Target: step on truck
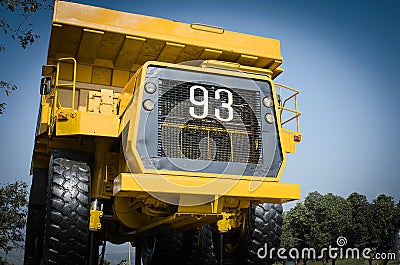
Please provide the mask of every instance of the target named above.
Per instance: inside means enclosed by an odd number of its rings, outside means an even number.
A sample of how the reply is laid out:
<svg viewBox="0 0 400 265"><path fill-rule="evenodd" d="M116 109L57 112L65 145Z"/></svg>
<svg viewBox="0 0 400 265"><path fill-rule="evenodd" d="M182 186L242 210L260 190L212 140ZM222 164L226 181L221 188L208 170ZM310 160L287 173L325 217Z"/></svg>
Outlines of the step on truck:
<svg viewBox="0 0 400 265"><path fill-rule="evenodd" d="M260 251L267 244L270 249L279 246L282 229L282 204L300 198L299 185L279 182L289 153L294 153L302 137L299 130L298 91L287 86L275 83L274 79L283 72L279 40L228 31L220 27L196 23L189 24L69 2L55 1L47 61L43 68L40 89L41 100L32 160L32 179L26 233L25 264L98 264L103 262L105 243L121 244L129 241L136 249L135 262L143 265L182 264L272 264L275 258Z"/></svg>

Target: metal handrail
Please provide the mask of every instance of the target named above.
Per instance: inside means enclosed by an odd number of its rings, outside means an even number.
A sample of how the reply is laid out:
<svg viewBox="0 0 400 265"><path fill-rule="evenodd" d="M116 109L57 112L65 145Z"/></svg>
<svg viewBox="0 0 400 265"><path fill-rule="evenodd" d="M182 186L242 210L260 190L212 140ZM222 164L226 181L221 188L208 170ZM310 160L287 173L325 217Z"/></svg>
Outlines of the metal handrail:
<svg viewBox="0 0 400 265"><path fill-rule="evenodd" d="M72 85L61 84L59 83L59 79L61 62L64 61L70 60L73 61L73 68L72 87L72 99L71 112L73 116L75 113L75 99L76 83L77 63L76 59L72 57L67 57L65 58L60 58L58 59L57 68L56 83L55 88L56 86L55 100L57 103L58 97L57 88L59 87L66 86L70 86Z"/></svg>
<svg viewBox="0 0 400 265"><path fill-rule="evenodd" d="M296 124L297 132L300 132L299 117L301 114L298 109L297 96L300 92L300 91L284 85L280 84L274 84L276 85L274 86L279 88L279 94L282 95L282 88L287 89L287 90L292 92L292 94L283 100L283 102L278 105L278 109L280 110L280 116L281 124L282 126L288 123L293 120L296 120ZM290 117L283 121L282 118L284 111L287 111L294 114L294 115ZM287 103L292 100L293 100L294 104L294 109L287 107L286 106Z"/></svg>

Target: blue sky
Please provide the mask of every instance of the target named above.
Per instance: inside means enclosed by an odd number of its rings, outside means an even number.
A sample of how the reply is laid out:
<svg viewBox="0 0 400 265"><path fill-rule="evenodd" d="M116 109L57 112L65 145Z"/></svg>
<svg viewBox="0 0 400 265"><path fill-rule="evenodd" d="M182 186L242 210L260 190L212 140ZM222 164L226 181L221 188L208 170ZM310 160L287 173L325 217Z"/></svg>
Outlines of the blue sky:
<svg viewBox="0 0 400 265"><path fill-rule="evenodd" d="M309 192L316 190L322 193L332 192L346 197L353 191L363 193L371 200L382 192L400 199L399 153L400 91L400 78L398 62L400 58L400 2L396 0L365 1L323 1L319 0L289 1L200 1L154 1L77 1L130 12L178 20L186 23L197 22L221 26L225 29L280 39L285 71L276 81L301 90L299 106L302 112L301 123L303 142L299 145L297 155L288 155L288 162L282 178L283 182L300 183L303 197ZM0 53L0 80L14 81L20 88L8 97L0 95L0 100L7 103L6 113L0 116L0 184L16 180L30 181L29 172L39 100L39 86L41 65L45 63L51 20L51 11L39 13L32 22L42 37L25 51L18 47L16 43L2 35L0 41L7 49Z"/></svg>

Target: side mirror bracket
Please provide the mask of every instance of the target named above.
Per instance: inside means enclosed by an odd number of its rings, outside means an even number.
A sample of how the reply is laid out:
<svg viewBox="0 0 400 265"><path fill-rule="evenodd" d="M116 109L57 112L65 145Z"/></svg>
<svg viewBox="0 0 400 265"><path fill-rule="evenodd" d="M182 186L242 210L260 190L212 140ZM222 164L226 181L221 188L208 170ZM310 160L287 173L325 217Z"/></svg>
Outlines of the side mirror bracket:
<svg viewBox="0 0 400 265"><path fill-rule="evenodd" d="M52 86L54 82L52 81L56 78L57 70L57 66L53 65L43 65L42 68L42 76L45 76L41 79L40 88L40 94L42 95L46 95L50 93L51 91Z"/></svg>
<svg viewBox="0 0 400 265"><path fill-rule="evenodd" d="M40 88L40 94L42 95L46 95L50 93L51 92L52 78L50 77L45 77L41 79Z"/></svg>

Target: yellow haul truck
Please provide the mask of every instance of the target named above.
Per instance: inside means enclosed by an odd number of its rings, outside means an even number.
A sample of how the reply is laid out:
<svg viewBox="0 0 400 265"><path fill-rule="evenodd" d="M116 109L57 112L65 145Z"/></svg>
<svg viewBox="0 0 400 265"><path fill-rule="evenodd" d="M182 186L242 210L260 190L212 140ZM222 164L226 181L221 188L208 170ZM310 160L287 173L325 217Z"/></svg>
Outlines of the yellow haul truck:
<svg viewBox="0 0 400 265"><path fill-rule="evenodd" d="M300 198L299 185L280 183L287 153L294 153L296 144L301 141L298 123L297 90L273 82L282 71L281 66L280 44L278 40L232 32L219 27L196 23L190 24L56 0L53 18L47 61L42 70L41 101L32 162L32 179L26 235L25 264L96 264L103 259L105 242L117 244L131 242L136 248L136 264L152 265L157 264L271 264L274 258L259 251L267 244L270 249L279 245L282 225L282 203Z"/></svg>

